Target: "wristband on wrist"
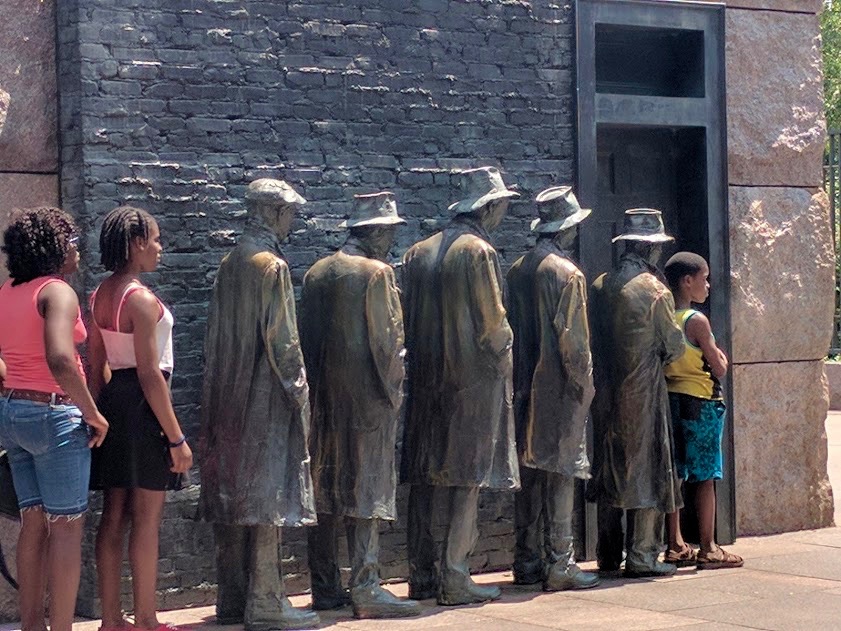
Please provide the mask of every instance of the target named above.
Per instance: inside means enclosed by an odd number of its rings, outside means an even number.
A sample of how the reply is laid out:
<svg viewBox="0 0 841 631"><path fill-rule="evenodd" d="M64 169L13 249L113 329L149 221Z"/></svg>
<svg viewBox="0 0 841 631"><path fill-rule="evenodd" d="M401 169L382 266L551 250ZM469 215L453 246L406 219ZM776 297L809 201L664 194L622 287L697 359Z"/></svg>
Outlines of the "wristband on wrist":
<svg viewBox="0 0 841 631"><path fill-rule="evenodd" d="M181 438L178 440L174 442L169 442L169 448L174 448L178 447L186 442L186 438L187 437L182 434Z"/></svg>

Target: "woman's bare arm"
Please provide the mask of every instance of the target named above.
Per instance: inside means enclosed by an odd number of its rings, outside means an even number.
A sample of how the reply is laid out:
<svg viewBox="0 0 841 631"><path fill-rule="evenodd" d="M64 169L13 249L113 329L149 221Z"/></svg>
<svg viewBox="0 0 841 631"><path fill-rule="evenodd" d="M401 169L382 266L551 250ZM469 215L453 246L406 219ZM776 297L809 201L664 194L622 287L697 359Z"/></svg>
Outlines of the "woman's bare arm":
<svg viewBox="0 0 841 631"><path fill-rule="evenodd" d="M108 429L108 423L98 410L84 377L79 371L73 337L79 306L75 291L64 283L49 283L38 295L38 308L45 321L44 336L47 363L53 376L64 391L81 411L86 423L94 430L94 435L89 443L91 447L100 446Z"/></svg>
<svg viewBox="0 0 841 631"><path fill-rule="evenodd" d="M138 376L144 395L170 443L179 443L184 436L171 403L169 388L159 366L160 360L156 336L156 329L160 314L160 307L154 295L148 291L136 291L130 295L126 301L124 310L131 323L133 334ZM186 472L192 465L192 453L186 442L182 442L176 447L169 448L173 462L172 471L178 473Z"/></svg>

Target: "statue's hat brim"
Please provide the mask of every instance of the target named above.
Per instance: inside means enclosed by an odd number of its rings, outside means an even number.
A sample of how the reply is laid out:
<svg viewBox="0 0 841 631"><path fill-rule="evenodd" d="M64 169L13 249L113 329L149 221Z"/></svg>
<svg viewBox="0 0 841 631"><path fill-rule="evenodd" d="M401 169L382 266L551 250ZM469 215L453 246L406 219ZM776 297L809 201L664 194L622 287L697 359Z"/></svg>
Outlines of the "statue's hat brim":
<svg viewBox="0 0 841 631"><path fill-rule="evenodd" d="M631 233L619 235L613 238L611 242L623 241L621 240L632 241L640 241L656 243L674 241L674 237L664 234L636 234Z"/></svg>
<svg viewBox="0 0 841 631"><path fill-rule="evenodd" d="M408 222L400 217L375 217L377 218L362 219L356 220L348 219L341 222L337 227L344 228L348 228L375 225L404 225Z"/></svg>
<svg viewBox="0 0 841 631"><path fill-rule="evenodd" d="M559 232L570 228L576 225L588 217L592 213L592 209L582 209L574 214L560 220L549 222L543 222L540 218L536 219L531 222L531 231L539 233L550 233Z"/></svg>
<svg viewBox="0 0 841 631"><path fill-rule="evenodd" d="M495 191L489 193L478 198L468 199L461 200L450 205L447 210L453 211L457 214L471 212L481 208L487 204L498 199L519 197L520 193L514 191L506 188L505 190Z"/></svg>
<svg viewBox="0 0 841 631"><path fill-rule="evenodd" d="M350 228L368 226L381 226L406 224L405 220L398 215L396 199L393 193L388 190L375 193L354 195L354 208L350 217L339 224L339 228Z"/></svg>

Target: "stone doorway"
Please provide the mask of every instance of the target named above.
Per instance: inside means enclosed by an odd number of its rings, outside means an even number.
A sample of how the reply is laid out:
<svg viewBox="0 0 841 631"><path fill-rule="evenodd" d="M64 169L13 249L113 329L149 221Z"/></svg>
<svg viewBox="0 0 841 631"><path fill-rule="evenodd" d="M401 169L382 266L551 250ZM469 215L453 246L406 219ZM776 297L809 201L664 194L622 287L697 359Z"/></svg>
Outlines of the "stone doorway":
<svg viewBox="0 0 841 631"><path fill-rule="evenodd" d="M632 0L578 0L576 7L577 35L578 131L578 189L583 205L594 208L594 219L582 226L579 246L582 265L590 281L611 267L620 250L611 247L611 238L620 232L625 208L652 207L663 211L667 231L677 238L674 246L664 251L665 258L677 249L697 251L710 261L712 292L708 306L717 339L729 356L730 345L729 278L724 67L724 6L665 1L655 3ZM724 442L725 478L718 486L718 538L723 544L735 538L735 497L732 422ZM588 558L595 556L595 508L589 505L585 508L585 551ZM725 389L732 415L732 388L728 378Z"/></svg>

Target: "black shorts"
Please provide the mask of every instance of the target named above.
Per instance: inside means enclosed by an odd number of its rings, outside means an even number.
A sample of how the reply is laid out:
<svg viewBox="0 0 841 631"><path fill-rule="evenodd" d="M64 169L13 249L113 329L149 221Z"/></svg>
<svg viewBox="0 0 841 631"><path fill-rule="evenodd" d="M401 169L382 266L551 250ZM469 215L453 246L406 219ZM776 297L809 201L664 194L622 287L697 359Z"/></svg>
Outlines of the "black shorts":
<svg viewBox="0 0 841 631"><path fill-rule="evenodd" d="M97 403L99 410L109 423L109 430L102 445L92 450L91 479L90 488L96 490L115 488L139 488L149 490L178 490L181 486L181 475L170 472L171 460L167 439L155 415L144 396L136 369L124 369L113 372L111 380L104 388Z"/></svg>

